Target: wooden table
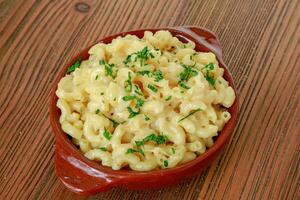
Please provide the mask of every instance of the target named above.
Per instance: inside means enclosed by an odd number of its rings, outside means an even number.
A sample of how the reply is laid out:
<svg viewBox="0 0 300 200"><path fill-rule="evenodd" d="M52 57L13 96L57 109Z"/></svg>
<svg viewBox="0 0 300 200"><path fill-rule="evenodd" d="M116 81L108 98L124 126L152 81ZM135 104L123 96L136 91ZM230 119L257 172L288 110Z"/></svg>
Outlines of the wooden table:
<svg viewBox="0 0 300 200"><path fill-rule="evenodd" d="M219 37L224 48L225 60L233 75L239 94L241 109L238 123L232 138L221 156L202 174L176 185L152 191L129 191L117 188L90 198L91 199L261 199L300 199L300 171L299 167L300 131L300 0L214 0L200 1L184 0L154 1L150 0L88 1L34 1L0 0L0 92L0 199L84 199L89 197L80 197L66 189L56 176L53 162L55 141L50 127L48 110L49 92L55 76L61 67L83 48L95 43L104 36L127 30L149 27L158 27L188 25L203 26L215 32Z"/></svg>

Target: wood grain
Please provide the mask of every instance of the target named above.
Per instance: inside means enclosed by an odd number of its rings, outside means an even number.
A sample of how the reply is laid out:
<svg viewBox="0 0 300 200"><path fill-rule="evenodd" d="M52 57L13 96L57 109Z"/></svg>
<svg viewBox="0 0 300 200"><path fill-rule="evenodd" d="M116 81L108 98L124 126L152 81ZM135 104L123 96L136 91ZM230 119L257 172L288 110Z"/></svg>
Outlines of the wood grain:
<svg viewBox="0 0 300 200"><path fill-rule="evenodd" d="M0 199L154 199L300 199L300 193L300 83L300 1L296 0L200 0L127 0L77 1L66 0L60 1L0 0L0 7L0 137ZM204 173L176 185L152 191L130 191L118 188L90 197L80 197L68 191L58 179L54 171L53 159L55 142L51 130L48 117L49 92L55 76L60 68L73 56L83 48L96 42L103 36L122 31L147 27L179 26L180 25L195 25L205 27L215 32L219 37L224 49L225 60L231 71L240 95L241 109L238 124L231 140L221 156Z"/></svg>

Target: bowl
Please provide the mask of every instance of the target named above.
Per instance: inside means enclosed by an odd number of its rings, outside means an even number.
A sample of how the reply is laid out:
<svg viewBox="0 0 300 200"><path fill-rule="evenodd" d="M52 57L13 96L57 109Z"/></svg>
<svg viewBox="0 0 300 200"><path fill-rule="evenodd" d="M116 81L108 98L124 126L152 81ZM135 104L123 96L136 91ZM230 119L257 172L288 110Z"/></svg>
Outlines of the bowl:
<svg viewBox="0 0 300 200"><path fill-rule="evenodd" d="M84 49L77 55L66 65L61 70L54 82L51 94L50 110L50 120L53 132L56 140L55 151L55 169L58 176L64 185L72 191L80 194L89 195L104 191L117 186L135 190L159 188L171 184L175 183L199 173L209 166L212 162L220 153L225 144L230 138L236 124L239 106L237 94L231 75L223 61L222 50L219 41L215 35L207 29L191 26L184 26L182 27L174 27L150 29L144 29L118 33L100 40L99 42L110 43L114 38L128 34L135 35L140 38L143 37L144 31L148 31L155 32L161 30L168 30L174 36L183 42L192 41L196 44L195 51L208 52L213 52L216 56L220 67L224 68L224 78L228 81L230 86L234 89L236 96L235 102L228 110L231 114L231 118L216 138L213 146L195 159L191 161L173 168L142 172L133 171L128 169L114 170L108 167L103 166L95 161L89 160L82 154L62 130L59 122L60 112L56 105L58 98L55 93L59 81L66 73L67 68L79 58L88 59L88 51L90 47Z"/></svg>

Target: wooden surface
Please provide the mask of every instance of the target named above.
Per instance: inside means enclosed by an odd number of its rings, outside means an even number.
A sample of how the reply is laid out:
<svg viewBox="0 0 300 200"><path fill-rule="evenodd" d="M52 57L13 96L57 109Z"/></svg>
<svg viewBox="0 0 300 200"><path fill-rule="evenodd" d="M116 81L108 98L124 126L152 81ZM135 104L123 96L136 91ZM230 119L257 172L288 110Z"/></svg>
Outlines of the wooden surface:
<svg viewBox="0 0 300 200"><path fill-rule="evenodd" d="M0 199L117 199L282 199L300 199L300 171L299 167L300 151L300 33L300 0L212 0L200 1L184 0L154 1L150 0L90 1L32 1L0 0L0 126ZM93 197L80 197L67 190L56 176L53 163L55 142L51 130L48 117L49 92L55 76L61 67L73 56L82 49L98 41L101 37L122 31L146 27L180 26L178 25L196 25L208 28L218 35L224 48L225 60L233 75L240 96L241 108L238 124L231 140L220 157L202 174L176 185L153 191L129 191L117 188Z"/></svg>

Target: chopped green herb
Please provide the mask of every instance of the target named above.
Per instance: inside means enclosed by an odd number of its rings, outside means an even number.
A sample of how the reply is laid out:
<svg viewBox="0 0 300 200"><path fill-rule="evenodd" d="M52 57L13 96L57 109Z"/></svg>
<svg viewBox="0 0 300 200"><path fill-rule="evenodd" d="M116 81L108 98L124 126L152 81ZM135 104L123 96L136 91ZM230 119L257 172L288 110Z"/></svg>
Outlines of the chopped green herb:
<svg viewBox="0 0 300 200"><path fill-rule="evenodd" d="M103 135L107 140L111 140L112 136L106 128L104 128Z"/></svg>
<svg viewBox="0 0 300 200"><path fill-rule="evenodd" d="M97 115L100 111L100 109L97 109L95 112Z"/></svg>
<svg viewBox="0 0 300 200"><path fill-rule="evenodd" d="M215 85L215 81L214 78L207 73L206 77L205 77L208 82L211 86L214 86Z"/></svg>
<svg viewBox="0 0 300 200"><path fill-rule="evenodd" d="M127 79L125 83L128 85L125 86L125 90L128 92L131 92L132 90L132 85L131 78L132 80L131 74L132 73L128 72L128 81Z"/></svg>
<svg viewBox="0 0 300 200"><path fill-rule="evenodd" d="M104 95L104 92L99 93L102 95Z"/></svg>
<svg viewBox="0 0 300 200"><path fill-rule="evenodd" d="M191 112L186 116L180 119L178 122L180 122L187 118L195 113L199 111L201 111L200 107L199 109L197 109Z"/></svg>
<svg viewBox="0 0 300 200"><path fill-rule="evenodd" d="M137 97L135 96L125 96L122 98L124 101L128 101L133 100Z"/></svg>
<svg viewBox="0 0 300 200"><path fill-rule="evenodd" d="M98 80L99 75L96 75L95 80Z"/></svg>
<svg viewBox="0 0 300 200"><path fill-rule="evenodd" d="M116 121L115 120L110 118L103 114L102 115L113 123L113 127L116 128L120 123ZM121 124L124 123L126 122L121 122Z"/></svg>
<svg viewBox="0 0 300 200"><path fill-rule="evenodd" d="M100 65L104 65L105 69L105 72L106 76L111 76L113 79L117 76L113 74L113 67L116 67L114 66L116 65L107 63L103 60L100 60L99 63Z"/></svg>
<svg viewBox="0 0 300 200"><path fill-rule="evenodd" d="M128 66L128 65L131 61L131 55L126 56L128 57L122 62L126 65L125 66L129 67Z"/></svg>
<svg viewBox="0 0 300 200"><path fill-rule="evenodd" d="M154 77L154 81L157 82L158 82L163 79L163 75L161 70L157 70L152 72L148 70L144 70L142 71L138 71L137 73L143 76L146 75L149 77L152 76Z"/></svg>
<svg viewBox="0 0 300 200"><path fill-rule="evenodd" d="M77 59L67 70L67 74L71 73L71 72L75 71L75 69L80 67L81 62L81 58Z"/></svg>
<svg viewBox="0 0 300 200"><path fill-rule="evenodd" d="M143 76L146 75L149 77L149 75L152 73L148 70L144 70L142 71L138 71L137 73Z"/></svg>
<svg viewBox="0 0 300 200"><path fill-rule="evenodd" d="M168 167L168 162L169 161L165 160L164 160L163 164L164 162L164 167Z"/></svg>
<svg viewBox="0 0 300 200"><path fill-rule="evenodd" d="M141 90L138 85L134 84L135 89L134 92L139 95L142 96L143 96L143 94Z"/></svg>
<svg viewBox="0 0 300 200"><path fill-rule="evenodd" d="M140 148L138 148L138 152L142 154L144 156L145 156L144 151Z"/></svg>
<svg viewBox="0 0 300 200"><path fill-rule="evenodd" d="M136 100L136 108L139 108L143 106L144 102L144 100L134 95L132 96L124 96L122 99L125 101Z"/></svg>
<svg viewBox="0 0 300 200"><path fill-rule="evenodd" d="M175 148L172 147L172 153L175 154Z"/></svg>
<svg viewBox="0 0 300 200"><path fill-rule="evenodd" d="M149 58L150 56L151 58L150 53L147 46L145 47L141 50L142 51L136 52L137 57L140 61L140 65L143 66L145 65L145 63Z"/></svg>
<svg viewBox="0 0 300 200"><path fill-rule="evenodd" d="M202 71L204 69L209 70L213 70L214 68L214 64L212 63L208 63L206 66L201 69Z"/></svg>
<svg viewBox="0 0 300 200"><path fill-rule="evenodd" d="M156 143L157 144L164 144L166 143L168 139L167 136L163 135L164 134L160 135L156 135L153 133L147 136L141 141L135 141L136 143L137 144L140 146L144 145L146 142L152 141Z"/></svg>
<svg viewBox="0 0 300 200"><path fill-rule="evenodd" d="M137 97L136 100L136 108L139 108L143 106L144 102L144 100L140 98Z"/></svg>
<svg viewBox="0 0 300 200"><path fill-rule="evenodd" d="M145 155L143 150L139 148L138 150L137 150L131 148L127 149L126 155L127 154L132 153L136 153L134 152L139 153L140 153L144 156Z"/></svg>
<svg viewBox="0 0 300 200"><path fill-rule="evenodd" d="M147 87L151 90L156 93L157 92L157 88L154 86L150 84L149 83Z"/></svg>
<svg viewBox="0 0 300 200"><path fill-rule="evenodd" d="M163 79L163 76L162 71L158 70L153 72L154 80L156 82L158 82Z"/></svg>
<svg viewBox="0 0 300 200"><path fill-rule="evenodd" d="M188 47L184 44L183 47L184 48Z"/></svg>
<svg viewBox="0 0 300 200"><path fill-rule="evenodd" d="M125 65L126 66L128 67L129 63L134 62L136 62L138 59L140 63L140 66L144 66L146 61L150 58L154 58L154 56L149 50L147 46L145 47L140 51L139 51L127 56L125 60L123 62ZM134 59L133 57L134 55Z"/></svg>
<svg viewBox="0 0 300 200"><path fill-rule="evenodd" d="M144 145L143 141L135 141L136 146L139 147L143 146Z"/></svg>
<svg viewBox="0 0 300 200"><path fill-rule="evenodd" d="M201 70L205 69L206 71L205 77L209 84L210 85L214 87L215 83L215 81L213 77L213 76L210 75L209 71L214 69L214 64L212 63L208 63L206 66L201 69Z"/></svg>
<svg viewBox="0 0 300 200"><path fill-rule="evenodd" d="M100 60L99 63L101 65L105 65L105 61L104 60Z"/></svg>
<svg viewBox="0 0 300 200"><path fill-rule="evenodd" d="M116 101L116 97L112 100L115 101Z"/></svg>
<svg viewBox="0 0 300 200"><path fill-rule="evenodd" d="M149 54L151 58L152 58L156 57L150 52Z"/></svg>
<svg viewBox="0 0 300 200"><path fill-rule="evenodd" d="M185 89L190 89L190 87L189 87L183 82L186 82L192 77L197 75L198 73L197 71L192 68L195 66L191 66L183 64L182 63L182 67L184 68L184 72L183 70L179 75L180 79L178 82L179 86L180 86Z"/></svg>
<svg viewBox="0 0 300 200"><path fill-rule="evenodd" d="M180 82L182 81L178 82L179 86L180 86L185 89L190 89L190 87L186 85L182 82Z"/></svg>
<svg viewBox="0 0 300 200"><path fill-rule="evenodd" d="M165 100L165 101L169 101L172 97L173 96L168 96Z"/></svg>
<svg viewBox="0 0 300 200"><path fill-rule="evenodd" d="M127 118L132 118L139 114L140 110L138 112L132 111L134 110L130 107L127 107L127 109L129 113L129 117Z"/></svg>
<svg viewBox="0 0 300 200"><path fill-rule="evenodd" d="M145 120L147 121L151 119L146 115L145 114Z"/></svg>
<svg viewBox="0 0 300 200"><path fill-rule="evenodd" d="M131 148L127 149L127 153L126 151L127 154L131 153L138 152L138 151Z"/></svg>
<svg viewBox="0 0 300 200"><path fill-rule="evenodd" d="M184 71L179 74L180 80L181 81L188 81L189 79L190 78L197 75L198 73L197 71L193 69L193 66L189 66L189 65L182 64L182 66L184 69Z"/></svg>
<svg viewBox="0 0 300 200"><path fill-rule="evenodd" d="M105 151L103 152L107 151L107 148L103 147L100 147L100 150Z"/></svg>

